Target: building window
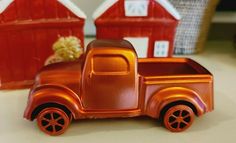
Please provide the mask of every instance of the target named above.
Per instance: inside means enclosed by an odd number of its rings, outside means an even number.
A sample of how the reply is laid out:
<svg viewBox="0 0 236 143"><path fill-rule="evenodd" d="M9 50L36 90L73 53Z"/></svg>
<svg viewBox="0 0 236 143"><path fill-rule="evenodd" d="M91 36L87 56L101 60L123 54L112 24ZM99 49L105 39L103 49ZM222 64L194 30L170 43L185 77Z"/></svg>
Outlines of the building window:
<svg viewBox="0 0 236 143"><path fill-rule="evenodd" d="M148 10L149 0L125 0L125 16L130 17L141 17L148 16Z"/></svg>
<svg viewBox="0 0 236 143"><path fill-rule="evenodd" d="M134 47L139 58L147 58L148 53L149 39L148 37L124 37L124 39L129 41L133 46Z"/></svg>
<svg viewBox="0 0 236 143"><path fill-rule="evenodd" d="M154 57L168 57L169 49L169 41L156 41L154 47Z"/></svg>

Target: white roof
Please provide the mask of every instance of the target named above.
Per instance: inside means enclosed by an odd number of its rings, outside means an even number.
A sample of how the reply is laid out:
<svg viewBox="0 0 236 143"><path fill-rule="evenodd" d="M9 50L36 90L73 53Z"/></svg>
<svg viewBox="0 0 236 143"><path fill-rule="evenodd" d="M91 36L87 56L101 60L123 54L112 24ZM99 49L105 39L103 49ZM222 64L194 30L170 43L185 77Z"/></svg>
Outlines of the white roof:
<svg viewBox="0 0 236 143"><path fill-rule="evenodd" d="M87 18L84 12L76 5L70 0L58 0L58 2L59 2L70 10L72 11L70 12L72 12L77 16L81 18L86 19Z"/></svg>
<svg viewBox="0 0 236 143"><path fill-rule="evenodd" d="M5 9L14 1L12 0L0 0L0 14L5 11Z"/></svg>
<svg viewBox="0 0 236 143"><path fill-rule="evenodd" d="M93 15L93 18L94 20L98 18L104 13L112 6L117 2L119 1L117 0L105 0L96 10ZM174 7L168 0L154 0L158 3L168 11L175 19L180 20L181 18L180 14L179 13Z"/></svg>
<svg viewBox="0 0 236 143"><path fill-rule="evenodd" d="M85 13L81 10L80 10L78 6L74 4L71 0L58 0L58 2L59 2L67 8L77 16L81 18L86 19L86 17ZM0 0L0 14L5 11L5 9L15 0Z"/></svg>
<svg viewBox="0 0 236 143"><path fill-rule="evenodd" d="M174 7L168 0L154 0L157 2L169 12L172 16L178 20L182 19L181 18L180 14L179 13Z"/></svg>
<svg viewBox="0 0 236 143"><path fill-rule="evenodd" d="M104 13L112 6L117 2L119 1L117 0L104 0L104 2L97 8L93 14L93 19L97 19L98 18Z"/></svg>

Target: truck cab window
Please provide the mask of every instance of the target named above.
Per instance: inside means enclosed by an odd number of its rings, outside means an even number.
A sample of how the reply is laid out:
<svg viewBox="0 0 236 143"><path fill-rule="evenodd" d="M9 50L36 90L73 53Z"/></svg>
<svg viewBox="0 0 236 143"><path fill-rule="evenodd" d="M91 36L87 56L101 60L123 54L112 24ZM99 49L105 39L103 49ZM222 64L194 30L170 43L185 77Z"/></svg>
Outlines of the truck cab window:
<svg viewBox="0 0 236 143"><path fill-rule="evenodd" d="M104 74L102 73L109 74L127 74L125 73L129 72L129 66L127 61L126 58L120 55L115 56L103 55L97 55L93 57L92 64L92 68L95 74Z"/></svg>

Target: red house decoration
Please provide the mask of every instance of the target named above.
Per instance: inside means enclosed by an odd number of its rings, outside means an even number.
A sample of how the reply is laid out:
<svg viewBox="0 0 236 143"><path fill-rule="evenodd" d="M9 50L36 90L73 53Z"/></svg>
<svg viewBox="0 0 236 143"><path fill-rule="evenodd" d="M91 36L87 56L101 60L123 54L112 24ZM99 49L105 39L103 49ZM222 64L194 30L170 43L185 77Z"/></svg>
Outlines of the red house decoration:
<svg viewBox="0 0 236 143"><path fill-rule="evenodd" d="M175 8L166 0L106 0L94 13L93 17L97 28L97 39L125 39L131 42L134 46L138 55L140 58L151 57L171 57L173 53L174 41L175 34L178 23L181 17Z"/></svg>
<svg viewBox="0 0 236 143"><path fill-rule="evenodd" d="M83 44L84 38L83 28L86 16L76 5L69 0L0 0L0 88L20 88L31 84L34 77L37 71L43 66L45 61L52 53L52 44L61 36L70 36L70 35L78 37Z"/></svg>

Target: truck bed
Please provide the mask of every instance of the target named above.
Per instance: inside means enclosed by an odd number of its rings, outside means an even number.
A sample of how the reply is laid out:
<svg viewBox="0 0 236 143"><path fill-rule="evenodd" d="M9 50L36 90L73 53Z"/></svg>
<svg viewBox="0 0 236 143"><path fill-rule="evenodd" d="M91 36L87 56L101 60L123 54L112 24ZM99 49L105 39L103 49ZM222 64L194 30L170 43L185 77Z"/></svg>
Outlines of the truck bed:
<svg viewBox="0 0 236 143"><path fill-rule="evenodd" d="M208 74L210 74L210 72L203 67L201 65L190 59L182 58L159 58L155 59L139 59L138 64L138 71L141 76L163 76L189 75Z"/></svg>

